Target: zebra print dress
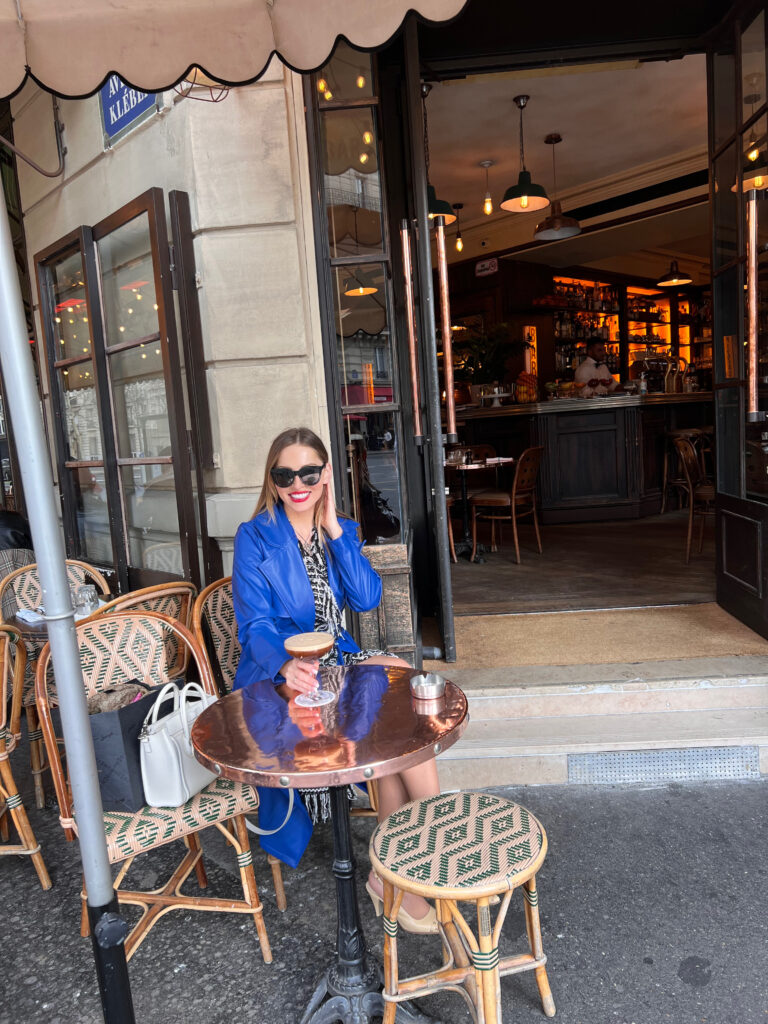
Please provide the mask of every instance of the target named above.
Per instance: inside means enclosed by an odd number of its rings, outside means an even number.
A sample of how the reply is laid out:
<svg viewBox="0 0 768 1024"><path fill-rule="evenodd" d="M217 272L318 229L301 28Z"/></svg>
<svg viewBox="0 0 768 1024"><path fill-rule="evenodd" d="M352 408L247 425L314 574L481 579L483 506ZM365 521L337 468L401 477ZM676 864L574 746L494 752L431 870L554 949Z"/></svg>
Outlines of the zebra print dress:
<svg viewBox="0 0 768 1024"><path fill-rule="evenodd" d="M315 609L314 631L327 632L338 638L343 628L342 614L329 583L325 548L318 535L317 529L313 528L310 540L306 546L297 538L299 548L308 576L314 597ZM299 789L298 791L314 825L330 819L330 803L328 788ZM358 664L373 656L386 656L386 651L375 649L362 650L358 652L340 652L335 644L332 649L319 660L323 666L343 665L348 666ZM348 795L351 801L354 794L354 787L348 787Z"/></svg>
<svg viewBox="0 0 768 1024"><path fill-rule="evenodd" d="M315 605L315 632L330 632L334 637L338 637L343 629L342 614L329 583L325 548L318 535L317 529L313 528L309 543L305 546L298 540L299 547L313 593ZM337 645L321 659L321 665L355 665L375 656L387 656L387 651L375 649L362 650L358 652L339 652Z"/></svg>

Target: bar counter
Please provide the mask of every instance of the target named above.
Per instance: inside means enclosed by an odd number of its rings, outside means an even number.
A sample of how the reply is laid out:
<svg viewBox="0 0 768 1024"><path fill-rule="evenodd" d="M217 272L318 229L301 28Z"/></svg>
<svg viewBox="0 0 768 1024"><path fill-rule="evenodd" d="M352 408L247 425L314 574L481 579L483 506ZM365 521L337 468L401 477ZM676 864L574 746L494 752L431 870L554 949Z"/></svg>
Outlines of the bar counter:
<svg viewBox="0 0 768 1024"><path fill-rule="evenodd" d="M688 427L711 427L713 422L713 397L712 393L627 395L585 399L556 399L550 401L485 408L458 407L457 422L461 443L487 443L493 445L499 455L516 455L533 444L545 448L539 479L542 519L545 523L600 521L641 517L658 513L661 509L664 456L666 450L674 458L667 436L669 431Z"/></svg>

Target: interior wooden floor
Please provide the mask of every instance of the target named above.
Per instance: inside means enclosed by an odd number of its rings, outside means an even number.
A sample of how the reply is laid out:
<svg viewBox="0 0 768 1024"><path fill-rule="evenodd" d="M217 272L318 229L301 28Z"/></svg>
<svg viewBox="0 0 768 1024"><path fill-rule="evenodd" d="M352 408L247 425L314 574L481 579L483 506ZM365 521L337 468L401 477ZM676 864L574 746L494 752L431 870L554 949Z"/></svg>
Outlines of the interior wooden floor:
<svg viewBox="0 0 768 1024"><path fill-rule="evenodd" d="M486 552L484 564L471 563L462 558L451 568L455 615L497 614L620 608L710 602L715 600L714 547L714 520L706 519L703 553L699 555L694 548L689 565L684 564L687 510L639 520L547 526L542 527L543 555L538 555L531 519L520 522L521 565L515 564L511 525L503 527L503 542L496 553ZM454 519L454 538L459 539L462 524Z"/></svg>

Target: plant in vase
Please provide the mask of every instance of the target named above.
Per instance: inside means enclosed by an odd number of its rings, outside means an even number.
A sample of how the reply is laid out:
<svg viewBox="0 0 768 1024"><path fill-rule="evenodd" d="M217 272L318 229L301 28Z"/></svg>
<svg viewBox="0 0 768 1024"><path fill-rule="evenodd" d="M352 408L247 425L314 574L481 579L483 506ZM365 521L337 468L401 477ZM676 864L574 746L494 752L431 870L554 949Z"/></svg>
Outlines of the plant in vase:
<svg viewBox="0 0 768 1024"><path fill-rule="evenodd" d="M498 323L485 330L469 330L454 341L453 352L455 381L468 385L479 401L480 393L488 392L489 386L504 385L505 380L511 381L515 361L530 347L529 342L514 337L515 327L507 323Z"/></svg>

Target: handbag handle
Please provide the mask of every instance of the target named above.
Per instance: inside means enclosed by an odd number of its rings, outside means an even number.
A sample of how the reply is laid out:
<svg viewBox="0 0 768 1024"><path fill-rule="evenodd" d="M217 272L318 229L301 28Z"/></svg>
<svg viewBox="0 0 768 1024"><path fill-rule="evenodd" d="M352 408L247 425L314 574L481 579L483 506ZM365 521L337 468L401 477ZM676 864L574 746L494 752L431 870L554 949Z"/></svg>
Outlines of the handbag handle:
<svg viewBox="0 0 768 1024"><path fill-rule="evenodd" d="M273 835L280 831L287 823L292 813L294 802L294 789L288 789L289 800L288 807L284 820L276 828L269 830L263 829L255 825L247 818L245 820L247 830L255 834L266 836Z"/></svg>
<svg viewBox="0 0 768 1024"><path fill-rule="evenodd" d="M187 705L190 701L190 695L194 693L196 701L204 702L207 695L200 684L194 681L188 683L183 687L179 696L179 705L183 729L183 740L190 754L192 753L191 734L191 729L187 715Z"/></svg>
<svg viewBox="0 0 768 1024"><path fill-rule="evenodd" d="M145 728L156 723L161 704L171 696L173 699L173 711L177 710L179 706L179 691L174 683L166 683L162 688L152 707L145 718L144 725Z"/></svg>

